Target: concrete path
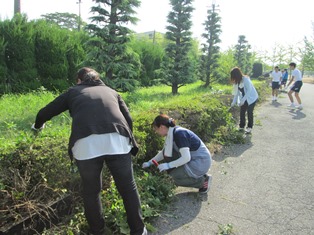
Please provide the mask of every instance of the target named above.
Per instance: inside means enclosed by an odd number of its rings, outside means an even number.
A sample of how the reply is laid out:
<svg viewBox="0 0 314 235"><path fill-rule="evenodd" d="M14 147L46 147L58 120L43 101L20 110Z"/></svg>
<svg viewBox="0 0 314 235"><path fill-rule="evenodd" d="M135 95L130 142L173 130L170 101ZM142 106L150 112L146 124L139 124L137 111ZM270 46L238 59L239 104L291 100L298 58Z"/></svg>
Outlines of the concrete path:
<svg viewBox="0 0 314 235"><path fill-rule="evenodd" d="M278 102L274 103L267 101L263 104L258 106L255 111L255 125L251 136L246 144L231 146L223 149L220 154L213 156L214 162L210 173L213 175L212 187L207 196L200 196L195 189L183 188L178 188L176 200L166 212L154 224L158 230L155 234L194 235L236 234L241 235L305 235L314 234L314 101L314 84L304 84L300 94L304 107L302 111L288 109L289 100L286 93L281 93Z"/></svg>

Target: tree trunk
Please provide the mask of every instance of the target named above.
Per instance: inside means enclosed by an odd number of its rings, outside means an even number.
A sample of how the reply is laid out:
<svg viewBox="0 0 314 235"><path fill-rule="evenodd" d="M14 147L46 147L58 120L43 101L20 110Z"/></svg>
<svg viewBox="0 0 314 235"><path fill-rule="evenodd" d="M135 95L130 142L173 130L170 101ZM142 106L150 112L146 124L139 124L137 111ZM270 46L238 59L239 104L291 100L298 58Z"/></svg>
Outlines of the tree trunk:
<svg viewBox="0 0 314 235"><path fill-rule="evenodd" d="M178 93L178 85L174 83L172 85L172 94L175 95Z"/></svg>
<svg viewBox="0 0 314 235"><path fill-rule="evenodd" d="M113 70L111 69L110 68L106 74L106 77L110 80L114 79L113 78Z"/></svg>
<svg viewBox="0 0 314 235"><path fill-rule="evenodd" d="M210 74L206 74L206 79L204 87L205 85L205 87L209 87L210 85Z"/></svg>

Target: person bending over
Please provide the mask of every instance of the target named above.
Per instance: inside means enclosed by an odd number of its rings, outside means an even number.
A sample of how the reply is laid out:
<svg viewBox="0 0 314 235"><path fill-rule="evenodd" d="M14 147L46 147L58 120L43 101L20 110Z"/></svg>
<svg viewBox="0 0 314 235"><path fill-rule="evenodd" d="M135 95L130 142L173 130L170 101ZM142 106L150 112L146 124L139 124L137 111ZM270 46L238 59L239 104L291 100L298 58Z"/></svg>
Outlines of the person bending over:
<svg viewBox="0 0 314 235"><path fill-rule="evenodd" d="M131 235L146 235L147 231L144 225L141 213L140 201L133 173L131 154L135 155L138 150L132 131L132 119L125 103L118 93L105 85L99 77L99 75L95 70L85 67L78 71L77 76L77 84L69 89L39 111L32 129L36 131L41 130L46 122L55 116L63 112L68 110L72 118L72 126L69 144L69 152L71 159L75 160L81 177L83 188L83 194L84 212L92 234L97 235L101 235L105 234L105 222L103 214L100 195L102 187L102 170L105 163L113 176L117 189L123 200Z"/></svg>

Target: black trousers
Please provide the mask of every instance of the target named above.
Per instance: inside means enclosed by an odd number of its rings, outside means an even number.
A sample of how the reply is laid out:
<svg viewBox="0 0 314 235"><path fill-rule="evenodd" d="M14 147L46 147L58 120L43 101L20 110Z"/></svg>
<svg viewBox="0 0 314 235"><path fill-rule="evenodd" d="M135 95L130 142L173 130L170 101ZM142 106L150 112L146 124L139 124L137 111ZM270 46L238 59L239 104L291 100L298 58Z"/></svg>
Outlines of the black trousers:
<svg viewBox="0 0 314 235"><path fill-rule="evenodd" d="M244 128L246 124L246 112L247 114L248 119L248 123L247 127L249 128L252 128L253 126L253 113L256 102L256 101L253 103L249 105L248 104L246 100L245 102L240 108L240 122L239 126L240 128Z"/></svg>
<svg viewBox="0 0 314 235"><path fill-rule="evenodd" d="M104 163L105 162L111 173L115 182L118 191L122 197L127 216L127 221L130 228L130 234L135 235L142 234L144 229L144 224L142 218L139 195L138 194L137 187L134 178L131 154L124 154L122 155L107 155L88 160L76 161L83 185L83 198L85 215L91 231L94 235L104 234L105 224L100 196L100 194L102 187L102 171Z"/></svg>

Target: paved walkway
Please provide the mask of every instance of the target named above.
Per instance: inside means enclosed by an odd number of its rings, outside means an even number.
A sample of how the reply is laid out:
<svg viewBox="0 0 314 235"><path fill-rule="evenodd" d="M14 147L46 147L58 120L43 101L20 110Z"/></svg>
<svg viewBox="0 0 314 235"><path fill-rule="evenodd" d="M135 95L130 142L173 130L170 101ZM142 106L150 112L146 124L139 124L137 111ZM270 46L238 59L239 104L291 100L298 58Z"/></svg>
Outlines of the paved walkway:
<svg viewBox="0 0 314 235"><path fill-rule="evenodd" d="M301 111L288 109L289 100L285 92L280 95L278 102L274 103L267 101L255 110L255 125L252 135L246 144L233 146L226 148L218 155L213 156L214 161L211 171L213 181L211 189L207 196L200 196L195 189L178 188L177 199L155 224L159 231L153 234L194 235L214 235L225 230L225 234L254 235L305 235L314 234L314 102L314 84L304 84L300 94L305 108Z"/></svg>

